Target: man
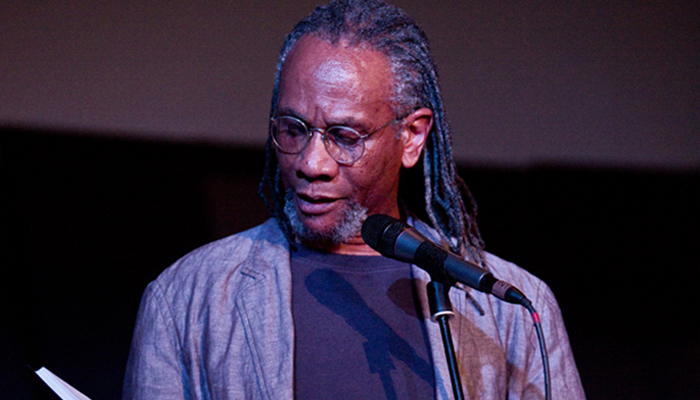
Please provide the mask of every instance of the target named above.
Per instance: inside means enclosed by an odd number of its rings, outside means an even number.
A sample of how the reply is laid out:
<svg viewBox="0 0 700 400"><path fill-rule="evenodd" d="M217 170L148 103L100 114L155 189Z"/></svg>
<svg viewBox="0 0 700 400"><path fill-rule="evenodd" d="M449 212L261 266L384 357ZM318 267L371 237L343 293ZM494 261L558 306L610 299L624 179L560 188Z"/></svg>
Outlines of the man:
<svg viewBox="0 0 700 400"><path fill-rule="evenodd" d="M470 199L466 207L461 198L469 195L455 171L436 73L424 33L404 12L378 1L337 1L318 9L295 27L282 48L273 95L265 174L260 190L274 218L250 230L199 248L174 264L146 289L139 314L125 381L124 399L265 399L356 398L447 399L453 396L438 325L430 320L425 287L431 277L417 267L381 257L362 240L360 229L367 215L384 214L406 221L432 238L523 290L541 314L549 348L554 398L579 399L584 397L556 300L544 283L517 267L483 251ZM470 289L452 288L450 295L456 314L451 323L464 392L469 399L544 399L543 373L534 332L523 309Z"/></svg>

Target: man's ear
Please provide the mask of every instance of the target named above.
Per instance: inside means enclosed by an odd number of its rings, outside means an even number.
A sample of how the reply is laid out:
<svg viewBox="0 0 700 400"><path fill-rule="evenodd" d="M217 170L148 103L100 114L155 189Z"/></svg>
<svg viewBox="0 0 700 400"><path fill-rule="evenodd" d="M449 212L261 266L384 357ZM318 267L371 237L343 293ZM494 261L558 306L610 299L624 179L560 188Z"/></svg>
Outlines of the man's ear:
<svg viewBox="0 0 700 400"><path fill-rule="evenodd" d="M427 108L420 108L408 115L405 119L405 127L402 133L402 139L404 142L404 150L402 160L402 164L404 168L411 168L417 163L424 147L433 124L433 111Z"/></svg>

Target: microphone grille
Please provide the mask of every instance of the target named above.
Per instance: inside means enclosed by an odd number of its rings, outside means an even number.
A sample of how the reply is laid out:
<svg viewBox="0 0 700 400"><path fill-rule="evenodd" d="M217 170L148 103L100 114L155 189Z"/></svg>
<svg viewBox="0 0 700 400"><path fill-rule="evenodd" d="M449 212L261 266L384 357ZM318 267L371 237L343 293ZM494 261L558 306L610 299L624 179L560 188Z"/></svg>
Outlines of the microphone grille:
<svg viewBox="0 0 700 400"><path fill-rule="evenodd" d="M381 214L374 214L367 218L362 227L362 236L364 241L371 247L383 255L389 257L394 257L394 245L399 235L406 227L404 223L394 218Z"/></svg>

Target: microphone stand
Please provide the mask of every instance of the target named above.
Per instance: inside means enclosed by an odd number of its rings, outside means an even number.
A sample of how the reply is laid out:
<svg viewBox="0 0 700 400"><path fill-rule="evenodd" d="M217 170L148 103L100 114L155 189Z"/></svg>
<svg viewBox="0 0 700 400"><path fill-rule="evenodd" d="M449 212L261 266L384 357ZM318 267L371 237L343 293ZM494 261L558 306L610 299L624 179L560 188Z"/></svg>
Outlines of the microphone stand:
<svg viewBox="0 0 700 400"><path fill-rule="evenodd" d="M439 323L445 351L446 355L446 359L450 375L455 400L464 400L463 391L454 347L448 319L454 315L448 293L451 286L442 283L432 279L427 285L428 298L432 320Z"/></svg>

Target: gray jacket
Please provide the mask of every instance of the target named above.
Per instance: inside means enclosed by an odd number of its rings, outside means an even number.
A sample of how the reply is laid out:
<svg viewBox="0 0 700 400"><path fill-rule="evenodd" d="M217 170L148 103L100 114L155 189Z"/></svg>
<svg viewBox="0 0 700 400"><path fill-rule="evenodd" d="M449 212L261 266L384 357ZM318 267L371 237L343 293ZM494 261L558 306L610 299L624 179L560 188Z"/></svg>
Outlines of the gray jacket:
<svg viewBox="0 0 700 400"><path fill-rule="evenodd" d="M294 335L291 301L291 279L289 245L273 219L255 228L206 245L188 254L166 270L146 288L139 311L125 378L124 399L293 399ZM466 398L472 399L542 399L544 388L542 367L535 330L525 309L473 290L451 289L450 296L456 315L450 321ZM532 301L542 320L548 348L554 400L585 398L559 308L551 291L543 282L515 265L488 254L486 263L495 276L520 288ZM436 398L446 400L453 397L438 324L428 321L427 326L436 379ZM413 273L425 315L430 316L425 287L429 280L429 274L414 266ZM417 222L417 228L430 237L437 239L434 232L424 224Z"/></svg>

